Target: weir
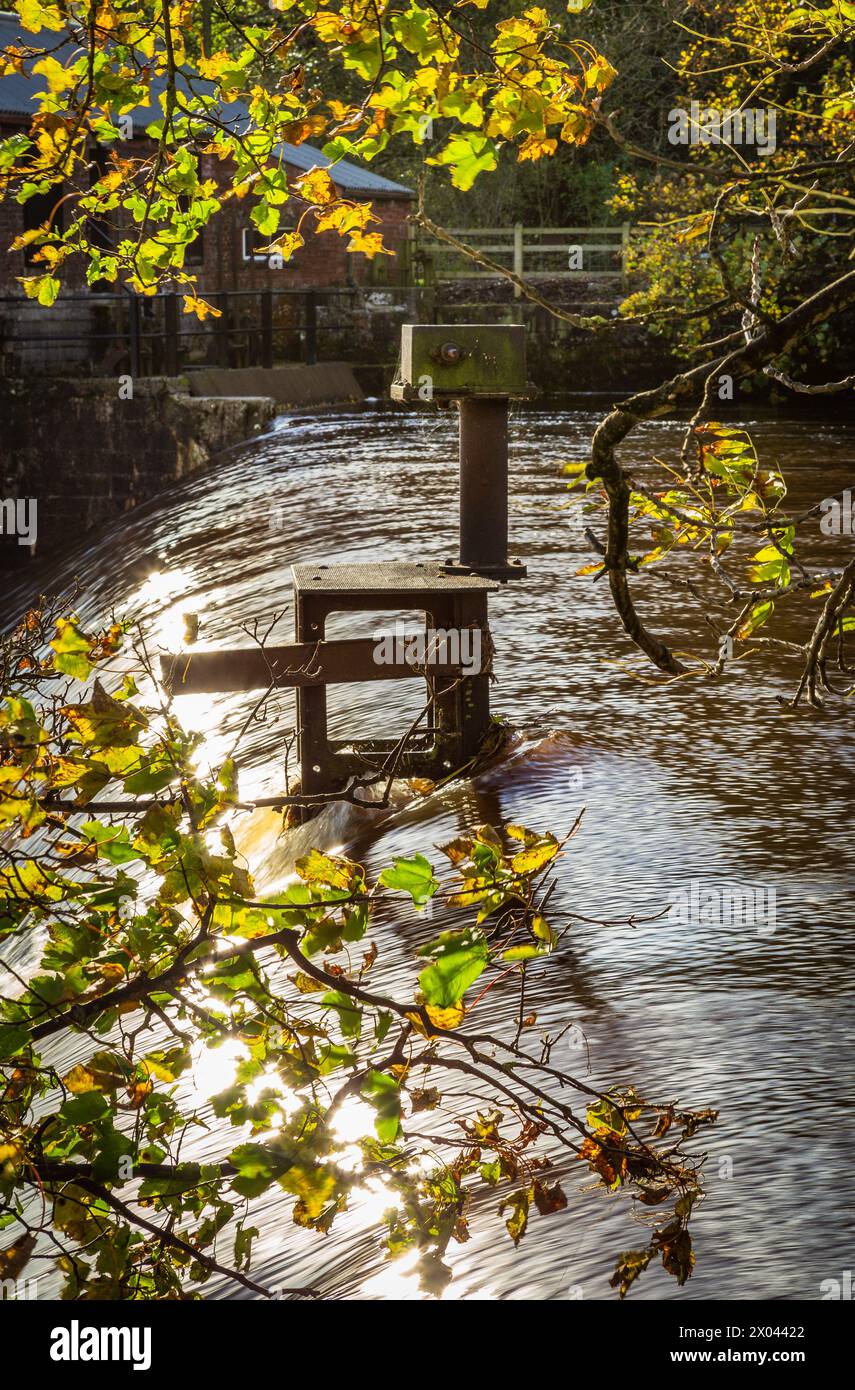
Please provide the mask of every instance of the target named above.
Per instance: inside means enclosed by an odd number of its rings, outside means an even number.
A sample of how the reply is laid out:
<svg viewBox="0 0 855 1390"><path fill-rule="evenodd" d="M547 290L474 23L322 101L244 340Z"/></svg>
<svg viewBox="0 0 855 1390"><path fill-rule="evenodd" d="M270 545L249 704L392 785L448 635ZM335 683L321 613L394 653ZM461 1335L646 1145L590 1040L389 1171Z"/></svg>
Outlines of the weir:
<svg viewBox="0 0 855 1390"><path fill-rule="evenodd" d="M296 642L282 646L174 654L161 658L163 681L172 694L295 688L297 704L297 738L302 797L320 799L344 787L350 778L374 773L444 779L473 761L490 726L489 690L493 651L488 618L488 595L509 581L525 577L525 565L508 555L508 402L531 395L526 376L525 329L516 325L404 325L399 372L391 390L392 398L414 404L425 401L458 408L460 420L459 476L460 482L459 556L453 558L337 565L303 564L293 566ZM327 687L333 684L417 677L425 680L426 698L423 714L404 739L330 741L327 726ZM326 623L332 613L416 610L424 615L425 629L416 660L410 658L408 645L379 643L373 638L327 640ZM477 663L460 655L478 652Z"/></svg>

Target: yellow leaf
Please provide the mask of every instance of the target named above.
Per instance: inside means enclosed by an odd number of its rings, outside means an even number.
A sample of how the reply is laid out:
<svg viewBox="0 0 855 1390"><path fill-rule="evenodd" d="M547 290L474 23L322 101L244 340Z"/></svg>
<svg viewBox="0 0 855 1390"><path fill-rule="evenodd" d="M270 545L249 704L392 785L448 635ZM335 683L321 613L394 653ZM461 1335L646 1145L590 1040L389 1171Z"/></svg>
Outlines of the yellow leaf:
<svg viewBox="0 0 855 1390"><path fill-rule="evenodd" d="M94 1076L83 1064L76 1064L63 1078L64 1085L74 1094L82 1094L99 1089Z"/></svg>
<svg viewBox="0 0 855 1390"><path fill-rule="evenodd" d="M534 162L545 156L551 156L557 148L558 140L535 134L529 134L518 150L518 162L530 161Z"/></svg>
<svg viewBox="0 0 855 1390"><path fill-rule="evenodd" d="M149 1076L168 1084L175 1080L174 1074L161 1064L149 1058L144 1058L141 1064Z"/></svg>
<svg viewBox="0 0 855 1390"><path fill-rule="evenodd" d="M365 233L358 231L351 236L346 248L348 252L359 252L371 259L377 254L394 255L394 252L383 246L382 234L377 232Z"/></svg>
<svg viewBox="0 0 855 1390"><path fill-rule="evenodd" d="M465 1010L462 1004L444 1008L433 1005L426 1004L426 1012L432 1024L437 1028L447 1031L457 1028L463 1020L465 1014Z"/></svg>
<svg viewBox="0 0 855 1390"><path fill-rule="evenodd" d="M58 94L74 87L79 80L79 76L69 72L62 64L52 57L47 57L34 65L33 71L47 78L50 93Z"/></svg>
<svg viewBox="0 0 855 1390"><path fill-rule="evenodd" d="M574 106L569 109L569 113L560 133L562 140L568 143L574 143L580 145L585 144L591 132L592 126L591 118L585 108L581 106Z"/></svg>
<svg viewBox="0 0 855 1390"><path fill-rule="evenodd" d="M0 53L0 79L14 72L24 75L25 71L23 51L17 48L11 47Z"/></svg>
<svg viewBox="0 0 855 1390"><path fill-rule="evenodd" d="M27 1264L36 1245L36 1238L28 1232L21 1236L11 1245L4 1250L0 1251L0 1280L17 1280Z"/></svg>
<svg viewBox="0 0 855 1390"><path fill-rule="evenodd" d="M336 230L341 235L364 229L369 222L380 220L372 213L370 204L358 204L338 203L318 218L316 231L321 232L327 230Z"/></svg>
<svg viewBox="0 0 855 1390"><path fill-rule="evenodd" d="M548 863L557 854L559 847L558 842L553 836L549 835L538 844L520 851L512 860L512 867L515 873L524 874L536 871Z"/></svg>
<svg viewBox="0 0 855 1390"><path fill-rule="evenodd" d="M602 92L608 87L617 75L616 71L604 56L599 55L587 70L585 75L586 85L589 89L595 89Z"/></svg>
<svg viewBox="0 0 855 1390"><path fill-rule="evenodd" d="M336 195L335 188L326 170L319 168L315 168L309 171L296 181L294 186L299 195L307 202L316 206L322 206L335 201Z"/></svg>
<svg viewBox="0 0 855 1390"><path fill-rule="evenodd" d="M296 974L289 977L301 994L309 994L326 991L326 985L318 981L304 972L298 971Z"/></svg>
<svg viewBox="0 0 855 1390"><path fill-rule="evenodd" d="M271 252L280 254L284 260L289 260L296 251L305 244L304 239L299 232L293 231L278 237L271 245Z"/></svg>
<svg viewBox="0 0 855 1390"><path fill-rule="evenodd" d="M536 915L532 920L531 925L531 929L534 936L543 941L553 945L554 938L552 930L545 918L540 915Z"/></svg>
<svg viewBox="0 0 855 1390"><path fill-rule="evenodd" d="M15 8L20 16L23 27L32 32L39 32L43 27L53 31L58 31L64 28L67 21L60 7L56 4L42 4L40 0L16 0Z"/></svg>
<svg viewBox="0 0 855 1390"><path fill-rule="evenodd" d="M209 316L216 318L221 316L221 311L193 293L183 295L184 313L194 313L201 322Z"/></svg>

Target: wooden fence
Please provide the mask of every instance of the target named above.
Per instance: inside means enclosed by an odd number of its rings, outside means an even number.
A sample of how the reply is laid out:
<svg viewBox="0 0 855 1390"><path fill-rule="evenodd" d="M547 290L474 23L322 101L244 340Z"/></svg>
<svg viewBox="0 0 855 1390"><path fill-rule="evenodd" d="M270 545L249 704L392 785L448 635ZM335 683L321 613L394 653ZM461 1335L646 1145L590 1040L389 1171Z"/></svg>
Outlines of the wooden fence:
<svg viewBox="0 0 855 1390"><path fill-rule="evenodd" d="M474 251L481 253L522 277L536 275L560 278L626 279L628 250L631 232L630 225L573 227L526 227L517 222L513 227L449 229L449 233ZM414 231L411 255L416 278L429 282L495 278L496 272L479 266L462 252L442 241Z"/></svg>

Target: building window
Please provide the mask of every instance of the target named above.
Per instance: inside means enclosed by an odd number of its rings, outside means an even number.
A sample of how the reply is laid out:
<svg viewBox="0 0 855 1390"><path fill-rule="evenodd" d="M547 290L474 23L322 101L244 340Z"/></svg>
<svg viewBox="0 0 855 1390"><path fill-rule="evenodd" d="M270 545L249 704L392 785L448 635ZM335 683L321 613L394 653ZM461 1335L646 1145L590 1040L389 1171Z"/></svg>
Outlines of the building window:
<svg viewBox="0 0 855 1390"><path fill-rule="evenodd" d="M205 229L200 227L195 239L187 248L185 252L185 265L199 267L204 266L205 260Z"/></svg>
<svg viewBox="0 0 855 1390"><path fill-rule="evenodd" d="M270 253L259 249L269 245L271 238L260 233L254 225L243 227L241 233L242 255L244 262L265 263L269 261Z"/></svg>
<svg viewBox="0 0 855 1390"><path fill-rule="evenodd" d="M25 232L42 228L46 222L50 221L51 229L61 234L64 229L64 204L60 201L63 196L63 186L54 186L43 193L35 194L23 204L23 223ZM32 243L24 248L25 263L28 267L34 265L44 268L44 263L33 260L40 247L39 243Z"/></svg>

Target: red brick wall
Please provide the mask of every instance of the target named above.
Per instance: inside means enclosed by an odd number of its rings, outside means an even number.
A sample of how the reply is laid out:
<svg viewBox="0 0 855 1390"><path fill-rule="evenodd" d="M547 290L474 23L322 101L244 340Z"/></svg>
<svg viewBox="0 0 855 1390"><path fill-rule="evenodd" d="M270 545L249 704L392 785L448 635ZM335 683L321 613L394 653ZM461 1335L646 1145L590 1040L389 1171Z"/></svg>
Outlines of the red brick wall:
<svg viewBox="0 0 855 1390"><path fill-rule="evenodd" d="M311 216L304 233L306 243L279 269L271 269L268 263L244 260L242 251L243 229L252 225L250 218L251 201L232 199L225 203L204 233L204 265L187 267L197 275L200 293L228 290L272 288L316 288L366 282L371 274L369 259L361 254L349 254L346 250L346 240L334 232L314 233L311 229ZM402 197L371 199L378 222L372 228L383 233L385 245L397 253L406 240L411 199ZM301 172L286 165L289 182ZM215 169L204 170L205 177L215 177Z"/></svg>
<svg viewBox="0 0 855 1390"><path fill-rule="evenodd" d="M0 295L24 296L17 277L38 272L39 264L28 266L23 251L9 251L10 244L25 230L24 208L10 196L0 201ZM80 258L73 258L68 267L68 284L72 290L85 288L85 268ZM0 119L0 137L5 138L24 127L11 122Z"/></svg>

